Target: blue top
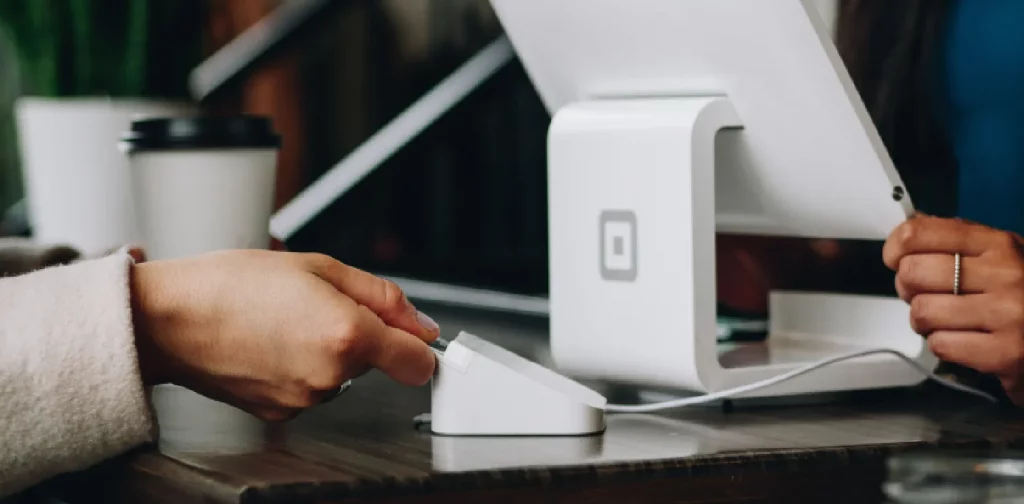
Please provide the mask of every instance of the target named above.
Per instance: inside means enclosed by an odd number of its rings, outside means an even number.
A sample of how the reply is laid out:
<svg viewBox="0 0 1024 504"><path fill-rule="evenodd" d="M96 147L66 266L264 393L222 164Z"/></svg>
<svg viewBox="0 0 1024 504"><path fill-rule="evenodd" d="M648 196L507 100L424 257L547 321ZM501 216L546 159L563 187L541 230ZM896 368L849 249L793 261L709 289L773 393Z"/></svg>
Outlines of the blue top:
<svg viewBox="0 0 1024 504"><path fill-rule="evenodd" d="M958 216L991 226L1024 234L1024 0L958 0L953 3L942 63L943 105L947 130L959 168L957 186Z"/></svg>

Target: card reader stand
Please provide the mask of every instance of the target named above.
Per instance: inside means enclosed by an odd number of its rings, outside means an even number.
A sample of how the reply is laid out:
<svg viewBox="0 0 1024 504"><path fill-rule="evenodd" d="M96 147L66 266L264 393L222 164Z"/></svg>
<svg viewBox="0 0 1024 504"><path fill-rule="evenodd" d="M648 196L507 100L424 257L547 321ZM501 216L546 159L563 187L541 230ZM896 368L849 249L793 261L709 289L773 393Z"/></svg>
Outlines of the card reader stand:
<svg viewBox="0 0 1024 504"><path fill-rule="evenodd" d="M772 293L770 299L770 330L766 342L721 347L716 343L715 225L736 229L764 230L776 226L771 234L786 235L785 218L777 219L779 210L795 212L796 207L783 201L758 201L780 191L758 191L757 184L779 184L777 180L758 180L758 173L745 172L743 123L730 100L723 96L605 99L570 103L554 114L549 133L549 183L551 334L552 353L559 371L574 377L709 393L768 379L818 360L861 349L892 348L931 369L937 362L921 338L910 329L909 307L899 299L826 293ZM875 355L833 364L786 382L738 397L766 397L914 385L925 378L895 356ZM735 212L716 204L716 191L732 191L746 184L755 186L744 199L728 193L726 203L744 206ZM775 221L757 222L758 204L775 209Z"/></svg>
<svg viewBox="0 0 1024 504"><path fill-rule="evenodd" d="M531 361L471 334L462 331L438 357L438 366L432 381L431 428L433 434L455 436L577 436L603 433L605 426L604 407L607 401L600 394Z"/></svg>

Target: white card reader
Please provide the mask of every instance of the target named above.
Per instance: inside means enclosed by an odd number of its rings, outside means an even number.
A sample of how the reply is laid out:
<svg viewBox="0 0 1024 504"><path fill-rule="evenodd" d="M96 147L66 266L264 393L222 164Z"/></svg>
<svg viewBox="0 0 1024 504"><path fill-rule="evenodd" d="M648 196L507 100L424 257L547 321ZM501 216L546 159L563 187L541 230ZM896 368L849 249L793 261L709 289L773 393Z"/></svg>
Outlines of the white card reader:
<svg viewBox="0 0 1024 504"><path fill-rule="evenodd" d="M607 402L602 395L574 381L514 353L466 332L462 332L438 353L438 364L432 383L431 431L438 435L512 436L590 435L602 433L605 428L604 408Z"/></svg>

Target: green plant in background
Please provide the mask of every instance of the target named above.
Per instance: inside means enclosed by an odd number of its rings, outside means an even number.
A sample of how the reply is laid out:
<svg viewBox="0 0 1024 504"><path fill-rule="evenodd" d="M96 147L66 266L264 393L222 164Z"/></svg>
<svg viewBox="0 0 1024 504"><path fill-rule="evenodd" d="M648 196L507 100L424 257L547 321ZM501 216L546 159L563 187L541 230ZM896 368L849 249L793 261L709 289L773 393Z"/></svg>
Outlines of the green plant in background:
<svg viewBox="0 0 1024 504"><path fill-rule="evenodd" d="M0 112L0 146L0 211L7 208L22 197L21 177L18 169L18 159L13 114L8 113L19 93L19 71L13 45L6 31L0 29Z"/></svg>
<svg viewBox="0 0 1024 504"><path fill-rule="evenodd" d="M54 97L103 96L116 97L187 98L187 73L200 61L204 2L199 0L3 0L0 4L0 29L5 29L13 41L21 70L23 94Z"/></svg>
<svg viewBox="0 0 1024 504"><path fill-rule="evenodd" d="M201 60L203 26L206 0L0 0L0 214L21 196L20 177L17 168L15 137L13 130L13 103L17 96L60 98L95 97L165 99L188 99L188 74Z"/></svg>

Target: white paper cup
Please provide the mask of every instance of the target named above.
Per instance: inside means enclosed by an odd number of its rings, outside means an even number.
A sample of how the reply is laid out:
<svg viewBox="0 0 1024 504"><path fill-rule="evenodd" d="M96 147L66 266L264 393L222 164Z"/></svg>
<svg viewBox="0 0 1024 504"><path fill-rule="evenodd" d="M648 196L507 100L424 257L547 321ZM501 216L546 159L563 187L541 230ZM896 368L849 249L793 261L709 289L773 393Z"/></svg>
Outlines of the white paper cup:
<svg viewBox="0 0 1024 504"><path fill-rule="evenodd" d="M131 131L122 143L130 161L130 172L141 244L150 260L180 258L217 250L232 249L264 249L269 247L269 221L273 208L279 140L268 119L246 116L223 118L204 117L151 119L133 122Z"/></svg>
<svg viewBox="0 0 1024 504"><path fill-rule="evenodd" d="M56 98L24 97L19 99L15 110L27 207L34 240L47 245L62 244L76 248L86 256L96 256L125 245L134 245L138 239L133 210L127 159L117 150L118 139L133 120L149 117L164 117L194 114L194 108L185 104L144 100L89 98Z"/></svg>
<svg viewBox="0 0 1024 504"><path fill-rule="evenodd" d="M139 233L148 260L176 259L224 249L267 249L270 241L268 226L273 207L279 140L268 119L247 116L224 118L203 117L148 119L134 122L121 144L128 157ZM266 430L263 422L242 411L177 386L164 385L154 388L153 401L159 425L161 450L181 452L234 453L259 449L263 445Z"/></svg>

